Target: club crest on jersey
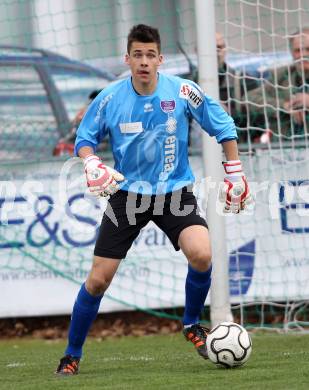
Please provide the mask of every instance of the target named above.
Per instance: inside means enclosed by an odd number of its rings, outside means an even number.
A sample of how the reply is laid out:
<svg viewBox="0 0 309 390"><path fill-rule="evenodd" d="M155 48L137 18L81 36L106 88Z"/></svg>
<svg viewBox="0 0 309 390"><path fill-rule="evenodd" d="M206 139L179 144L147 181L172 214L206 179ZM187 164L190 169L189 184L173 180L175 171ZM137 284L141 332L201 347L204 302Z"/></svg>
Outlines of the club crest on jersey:
<svg viewBox="0 0 309 390"><path fill-rule="evenodd" d="M163 100L165 101L160 101L160 106L163 112L167 113L171 113L175 110L176 104L175 100Z"/></svg>
<svg viewBox="0 0 309 390"><path fill-rule="evenodd" d="M188 100L189 103L195 108L197 108L202 104L203 100L203 96L202 92L190 84L182 83L180 88L179 97Z"/></svg>

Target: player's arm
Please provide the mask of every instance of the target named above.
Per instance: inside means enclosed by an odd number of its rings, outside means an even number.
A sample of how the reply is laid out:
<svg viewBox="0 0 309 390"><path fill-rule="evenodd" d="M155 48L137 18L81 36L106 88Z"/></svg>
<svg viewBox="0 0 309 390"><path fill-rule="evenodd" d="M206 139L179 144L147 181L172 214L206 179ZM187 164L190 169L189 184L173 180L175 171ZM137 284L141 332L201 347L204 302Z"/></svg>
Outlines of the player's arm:
<svg viewBox="0 0 309 390"><path fill-rule="evenodd" d="M239 213L240 211L245 209L246 205L250 203L251 198L247 181L243 172L241 162L239 159L237 143L237 133L233 119L226 113L219 103L202 92L198 85L192 84L188 99L188 107L191 114L206 132L211 136L215 136L218 143L222 144L223 149L227 160L223 165L225 172L225 177L223 185L219 188L219 198L224 204L224 211L227 212Z"/></svg>
<svg viewBox="0 0 309 390"><path fill-rule="evenodd" d="M95 155L95 149L97 145L107 133L104 125L105 121L105 114L101 104L102 99L99 95L91 104L82 120L77 132L77 137L75 143L75 154L82 158L83 160L87 183L91 194L98 197L103 196L108 196L114 194L119 188L118 181L123 181L124 179L123 175L111 168L105 165L98 156Z"/></svg>
<svg viewBox="0 0 309 390"><path fill-rule="evenodd" d="M238 148L236 140L229 140L227 141L223 141L222 144L223 150L227 161L232 160L239 160Z"/></svg>
<svg viewBox="0 0 309 390"><path fill-rule="evenodd" d="M78 156L83 159L85 159L89 156L94 154L94 149L92 147L88 146L85 146L81 147L78 151Z"/></svg>

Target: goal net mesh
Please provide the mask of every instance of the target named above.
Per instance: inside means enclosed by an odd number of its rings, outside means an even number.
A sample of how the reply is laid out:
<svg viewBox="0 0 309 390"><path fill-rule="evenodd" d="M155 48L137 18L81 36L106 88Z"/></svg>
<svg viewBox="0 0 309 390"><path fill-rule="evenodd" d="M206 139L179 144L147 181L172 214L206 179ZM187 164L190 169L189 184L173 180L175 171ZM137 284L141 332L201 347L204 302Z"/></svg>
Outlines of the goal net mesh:
<svg viewBox="0 0 309 390"><path fill-rule="evenodd" d="M216 1L216 15L217 29L224 38L225 48L218 47L218 58L225 55L227 66L220 71L218 76L227 79L226 85L222 81L220 93L223 102L234 117L238 130L242 156L251 185L256 197L255 212L249 216L232 217L227 224L228 245L230 249L230 271L236 268L236 274L230 275L231 299L234 316L239 316L242 322L263 327L274 326L287 329L298 328L308 324L307 310L308 258L308 175L309 171L308 156L308 89L309 65L307 52L309 41L308 29L309 15L309 1L270 1Z"/></svg>

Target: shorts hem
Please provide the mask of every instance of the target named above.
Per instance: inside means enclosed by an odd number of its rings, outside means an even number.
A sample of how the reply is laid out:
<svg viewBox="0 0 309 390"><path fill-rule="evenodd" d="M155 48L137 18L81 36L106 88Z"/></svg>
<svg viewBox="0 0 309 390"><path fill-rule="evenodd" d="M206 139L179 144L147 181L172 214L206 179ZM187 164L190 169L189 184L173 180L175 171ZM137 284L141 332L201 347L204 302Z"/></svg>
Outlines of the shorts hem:
<svg viewBox="0 0 309 390"><path fill-rule="evenodd" d="M112 252L105 251L103 250L101 251L97 249L95 249L94 252L94 256L96 256L110 258L117 260L121 260L125 258L126 256L126 254L119 254Z"/></svg>
<svg viewBox="0 0 309 390"><path fill-rule="evenodd" d="M181 226L180 228L177 232L175 236L175 243L169 238L175 250L178 251L180 250L180 248L178 244L178 242L180 234L185 228L196 225L201 226L203 226L207 228L208 230L208 226L206 222L207 221L201 221L199 222L195 221L191 221L193 222L188 222L188 223Z"/></svg>

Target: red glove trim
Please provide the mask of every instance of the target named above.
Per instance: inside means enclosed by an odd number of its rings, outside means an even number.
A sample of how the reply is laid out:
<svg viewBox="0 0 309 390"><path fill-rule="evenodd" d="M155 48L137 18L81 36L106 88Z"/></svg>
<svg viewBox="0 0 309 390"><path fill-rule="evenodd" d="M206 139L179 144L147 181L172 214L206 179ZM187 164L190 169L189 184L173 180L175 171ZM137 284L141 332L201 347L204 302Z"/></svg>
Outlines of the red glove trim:
<svg viewBox="0 0 309 390"><path fill-rule="evenodd" d="M238 173L242 172L242 166L241 161L236 161L238 162L232 162L234 163L228 162L224 162L222 163L226 174L231 174Z"/></svg>

